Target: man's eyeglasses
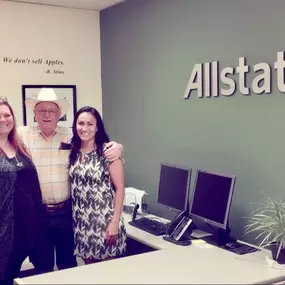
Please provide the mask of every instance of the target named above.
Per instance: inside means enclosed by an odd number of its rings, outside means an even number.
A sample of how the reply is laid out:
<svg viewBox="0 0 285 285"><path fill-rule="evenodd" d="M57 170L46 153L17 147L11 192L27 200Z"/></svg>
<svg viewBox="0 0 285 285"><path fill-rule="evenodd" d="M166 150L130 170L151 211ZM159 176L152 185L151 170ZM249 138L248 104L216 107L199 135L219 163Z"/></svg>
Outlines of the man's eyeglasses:
<svg viewBox="0 0 285 285"><path fill-rule="evenodd" d="M41 115L44 115L46 112L50 115L54 115L58 113L59 111L59 109L40 109L35 111L37 112L37 113Z"/></svg>

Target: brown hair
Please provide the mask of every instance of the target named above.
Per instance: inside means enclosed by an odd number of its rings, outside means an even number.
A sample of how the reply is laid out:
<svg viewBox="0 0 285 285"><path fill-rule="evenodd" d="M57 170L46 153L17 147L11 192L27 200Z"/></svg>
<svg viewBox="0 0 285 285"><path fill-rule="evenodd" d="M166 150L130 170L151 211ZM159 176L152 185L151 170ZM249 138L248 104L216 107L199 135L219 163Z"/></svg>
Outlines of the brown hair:
<svg viewBox="0 0 285 285"><path fill-rule="evenodd" d="M14 125L11 131L8 136L8 139L11 144L14 148L16 152L16 154L21 154L31 159L31 156L27 150L25 146L21 140L18 134L16 127L16 119L13 110L11 106L8 102L7 99L2 97L1 99L0 97L0 106L7 106L9 109L14 121Z"/></svg>

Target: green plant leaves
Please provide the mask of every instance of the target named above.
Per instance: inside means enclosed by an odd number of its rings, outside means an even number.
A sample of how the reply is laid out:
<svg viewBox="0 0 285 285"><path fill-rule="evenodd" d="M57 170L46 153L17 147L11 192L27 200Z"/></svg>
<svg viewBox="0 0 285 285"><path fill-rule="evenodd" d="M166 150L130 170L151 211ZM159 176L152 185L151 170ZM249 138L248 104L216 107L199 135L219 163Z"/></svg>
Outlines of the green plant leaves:
<svg viewBox="0 0 285 285"><path fill-rule="evenodd" d="M273 244L277 243L278 245L277 258L280 252L280 251L285 245L285 201L279 200L279 201L268 198L263 204L253 211L251 215L248 219L248 223L245 227L245 234L247 234L255 232L259 233L256 237L256 239L263 238L259 245L261 247L266 247Z"/></svg>

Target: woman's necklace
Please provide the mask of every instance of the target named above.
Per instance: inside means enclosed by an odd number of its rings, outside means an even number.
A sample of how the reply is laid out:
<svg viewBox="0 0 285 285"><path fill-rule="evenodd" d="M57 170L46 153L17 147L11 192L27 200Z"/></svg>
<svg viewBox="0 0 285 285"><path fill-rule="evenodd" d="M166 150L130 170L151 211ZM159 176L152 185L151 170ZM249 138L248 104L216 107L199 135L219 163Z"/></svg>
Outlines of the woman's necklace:
<svg viewBox="0 0 285 285"><path fill-rule="evenodd" d="M83 156L88 155L86 154L90 153L95 150L95 147L91 147L93 148L81 148L80 150Z"/></svg>
<svg viewBox="0 0 285 285"><path fill-rule="evenodd" d="M91 148L81 148L80 150L81 154L80 159L80 163L84 163L86 158L87 158L87 155L96 149L93 147Z"/></svg>
<svg viewBox="0 0 285 285"><path fill-rule="evenodd" d="M14 157L16 161L16 165L19 167L22 167L23 165L23 163L22 162L18 160L17 155L17 154L10 144L9 141L6 141L1 147L2 150L9 159L10 154L11 156L13 152L15 152L15 156Z"/></svg>
<svg viewBox="0 0 285 285"><path fill-rule="evenodd" d="M19 161L17 157L17 155L15 155L16 164L18 167L22 167L23 166L23 162Z"/></svg>

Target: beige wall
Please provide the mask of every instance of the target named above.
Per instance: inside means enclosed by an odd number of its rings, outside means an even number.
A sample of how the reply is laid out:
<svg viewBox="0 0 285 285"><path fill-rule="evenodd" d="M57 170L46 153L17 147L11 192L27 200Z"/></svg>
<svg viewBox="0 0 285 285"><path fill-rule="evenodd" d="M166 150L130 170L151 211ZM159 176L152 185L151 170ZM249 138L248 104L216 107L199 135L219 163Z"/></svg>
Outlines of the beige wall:
<svg viewBox="0 0 285 285"><path fill-rule="evenodd" d="M99 12L46 6L40 5L35 5L0 1L0 92L0 96L7 96L17 115L18 125L23 123L22 101L21 86L25 84L75 84L77 87L77 107L79 108L85 105L92 105L102 113L101 63L100 54L100 39ZM52 67L46 64L47 60L53 61L57 60L63 62L63 65L55 65ZM25 63L14 63L15 58L25 59ZM12 59L11 64L3 61L7 57ZM38 59L43 59L41 64L36 63ZM54 70L61 73L54 74ZM50 68L50 74L46 73Z"/></svg>

